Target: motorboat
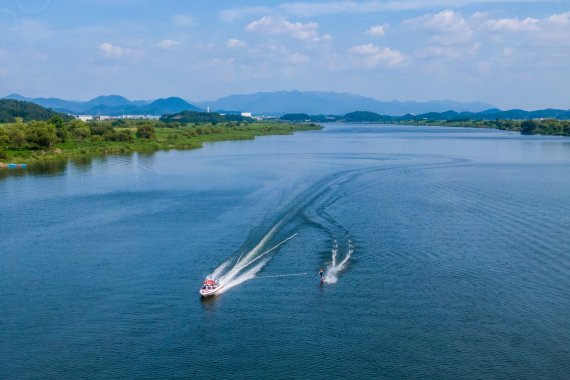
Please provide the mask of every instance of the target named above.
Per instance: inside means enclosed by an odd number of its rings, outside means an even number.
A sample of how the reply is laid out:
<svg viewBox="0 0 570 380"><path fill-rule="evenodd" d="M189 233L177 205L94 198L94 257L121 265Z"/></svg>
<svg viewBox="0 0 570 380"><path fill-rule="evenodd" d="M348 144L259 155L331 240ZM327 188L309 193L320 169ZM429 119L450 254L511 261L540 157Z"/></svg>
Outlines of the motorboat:
<svg viewBox="0 0 570 380"><path fill-rule="evenodd" d="M207 277L204 281L202 286L199 292L200 292L201 296L204 297L212 296L219 292L223 286L216 280L210 277Z"/></svg>

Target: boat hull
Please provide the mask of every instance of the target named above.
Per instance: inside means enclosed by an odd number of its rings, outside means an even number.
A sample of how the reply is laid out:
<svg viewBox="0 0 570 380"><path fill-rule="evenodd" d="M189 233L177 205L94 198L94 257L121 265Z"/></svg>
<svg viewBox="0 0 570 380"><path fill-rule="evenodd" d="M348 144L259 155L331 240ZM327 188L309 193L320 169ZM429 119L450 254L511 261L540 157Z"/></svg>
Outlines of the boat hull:
<svg viewBox="0 0 570 380"><path fill-rule="evenodd" d="M202 297L210 297L216 295L223 287L224 286L220 286L215 289L210 290L200 289L200 291L199 292Z"/></svg>

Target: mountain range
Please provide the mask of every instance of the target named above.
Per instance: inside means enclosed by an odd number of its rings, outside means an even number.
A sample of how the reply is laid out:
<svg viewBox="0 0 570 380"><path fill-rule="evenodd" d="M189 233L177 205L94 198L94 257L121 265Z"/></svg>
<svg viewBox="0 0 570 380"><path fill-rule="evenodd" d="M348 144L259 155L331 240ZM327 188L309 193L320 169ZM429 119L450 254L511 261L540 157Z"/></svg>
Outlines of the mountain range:
<svg viewBox="0 0 570 380"><path fill-rule="evenodd" d="M164 114L175 113L186 110L195 111L201 111L200 108L178 97L172 97L150 101L130 100L122 96L117 95L99 96L88 101L83 102L56 98L29 98L16 94L11 94L4 99L22 100L37 104L55 111L72 114L105 115L111 116L126 115L151 115L160 116Z"/></svg>
<svg viewBox="0 0 570 380"><path fill-rule="evenodd" d="M323 92L280 91L276 92L260 92L252 94L232 95L212 101L195 103L189 102L178 97L173 97L151 101L139 100L130 100L122 96L117 95L99 96L88 101L67 100L56 98L28 98L18 94L7 95L6 99L25 100L61 112L73 114L106 115L112 116L128 114L137 115L161 115L169 113L175 113L187 110L192 111L210 110L224 113L249 112L256 114L280 116L289 113L326 114L345 114L351 112L364 110L392 116L408 114L417 114L429 112L442 112L450 110L458 112L478 112L495 107L489 104L478 102L465 103L443 100L421 102L411 101L392 101L384 102L373 98L343 93Z"/></svg>
<svg viewBox="0 0 570 380"><path fill-rule="evenodd" d="M380 101L374 98L344 93L322 92L280 91L276 92L260 92L252 94L238 95L231 95L214 101L197 103L204 108L209 106L212 111L244 111L256 114L282 115L287 113L332 114L336 115L363 110L394 116L410 113L415 114L430 112L441 112L452 110L459 112L479 112L495 107L490 104L479 102L464 103L445 100L439 100L422 102L412 101Z"/></svg>

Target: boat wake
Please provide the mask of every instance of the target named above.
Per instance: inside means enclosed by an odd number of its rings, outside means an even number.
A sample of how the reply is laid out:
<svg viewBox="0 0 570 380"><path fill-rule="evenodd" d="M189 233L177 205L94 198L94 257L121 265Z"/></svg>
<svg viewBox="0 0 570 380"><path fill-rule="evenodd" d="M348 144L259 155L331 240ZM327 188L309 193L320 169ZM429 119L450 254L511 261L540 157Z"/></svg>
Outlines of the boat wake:
<svg viewBox="0 0 570 380"><path fill-rule="evenodd" d="M244 254L242 253L235 262L231 265L233 260L229 260L223 263L210 274L211 277L217 279L222 288L217 294L220 294L251 279L255 278L257 273L266 265L270 258L268 255L296 236L296 233L286 238L274 246L264 251L264 249L277 231L278 225L270 230L253 249Z"/></svg>
<svg viewBox="0 0 570 380"><path fill-rule="evenodd" d="M209 276L220 284L220 289L216 294L222 293L254 278L267 264L278 249L296 236L300 225L313 225L327 234L333 243L330 254L322 258L325 269L322 282L326 284L335 284L339 280L340 274L348 268L354 251L354 244L349 230L336 218L329 213L332 207L349 190L355 191L351 184L355 178L367 174L384 170L401 171L421 170L449 165L463 164L464 160L442 157L435 162L423 163L414 157L399 157L399 163L394 157L360 156L356 159L356 166L330 173L294 195L286 208L265 223L264 226L271 226L261 238L254 236L260 233L262 229L254 230L243 246L241 252L237 252L215 269ZM369 179L374 181L379 179L375 176Z"/></svg>
<svg viewBox="0 0 570 380"><path fill-rule="evenodd" d="M351 239L348 242L348 247L346 248L346 252L343 258L338 262L338 255L339 247L336 239L333 244L333 248L331 250L331 262L327 265L325 273L323 277L323 282L329 284L335 284L338 280L338 274L345 269L351 257L354 250Z"/></svg>

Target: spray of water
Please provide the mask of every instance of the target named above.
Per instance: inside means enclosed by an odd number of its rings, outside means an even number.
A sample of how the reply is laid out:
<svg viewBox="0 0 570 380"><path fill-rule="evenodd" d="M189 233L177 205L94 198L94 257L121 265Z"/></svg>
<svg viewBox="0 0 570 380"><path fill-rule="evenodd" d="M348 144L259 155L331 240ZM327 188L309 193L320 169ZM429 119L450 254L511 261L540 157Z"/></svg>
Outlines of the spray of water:
<svg viewBox="0 0 570 380"><path fill-rule="evenodd" d="M278 226L275 226L265 235L255 247L246 253L242 253L231 267L230 266L232 261L228 260L222 264L212 272L211 277L217 279L219 283L222 287L218 293L222 293L232 288L256 277L256 275L267 263L271 259L268 255L296 236L296 233L288 237L274 246L264 251L262 250L276 232Z"/></svg>
<svg viewBox="0 0 570 380"><path fill-rule="evenodd" d="M351 240L348 240L348 247L345 255L340 262L337 263L337 258L339 249L338 244L335 239L333 243L333 247L331 250L331 263L327 267L324 277L324 283L331 284L335 284L338 280L338 274L346 268L349 260L354 250Z"/></svg>

